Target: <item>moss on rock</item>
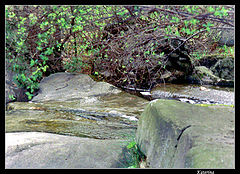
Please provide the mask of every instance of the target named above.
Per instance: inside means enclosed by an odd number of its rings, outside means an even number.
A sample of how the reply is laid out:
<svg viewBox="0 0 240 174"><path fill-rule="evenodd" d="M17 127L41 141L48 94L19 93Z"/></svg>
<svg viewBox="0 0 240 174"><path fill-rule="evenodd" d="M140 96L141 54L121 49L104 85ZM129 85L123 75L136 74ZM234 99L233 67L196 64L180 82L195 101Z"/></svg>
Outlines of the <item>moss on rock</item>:
<svg viewBox="0 0 240 174"><path fill-rule="evenodd" d="M160 99L158 100L154 100L148 104L141 116L138 123L137 136L137 142L141 150L147 157L148 162L152 168L234 168L234 108L221 106L222 107L203 107L180 102L173 100L166 100Z"/></svg>

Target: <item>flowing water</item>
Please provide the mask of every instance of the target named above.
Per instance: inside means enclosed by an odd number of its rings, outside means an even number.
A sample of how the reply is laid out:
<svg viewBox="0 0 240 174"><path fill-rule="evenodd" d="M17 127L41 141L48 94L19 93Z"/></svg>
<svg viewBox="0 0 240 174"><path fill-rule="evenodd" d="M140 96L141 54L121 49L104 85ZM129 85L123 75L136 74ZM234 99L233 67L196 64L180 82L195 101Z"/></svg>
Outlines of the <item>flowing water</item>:
<svg viewBox="0 0 240 174"><path fill-rule="evenodd" d="M159 85L151 91L150 95L140 97L124 92L113 94L92 96L75 99L70 99L66 101L26 102L16 102L8 104L8 108L5 112L6 117L5 128L6 132L23 132L28 131L49 132L53 133L83 137L88 137L100 139L121 139L134 135L137 128L137 122L146 105L150 102L145 98L152 100L159 98L173 99L194 104L205 103L232 105L234 104L234 92L233 88L221 88L210 86L206 86L177 84L165 84L163 85Z"/></svg>

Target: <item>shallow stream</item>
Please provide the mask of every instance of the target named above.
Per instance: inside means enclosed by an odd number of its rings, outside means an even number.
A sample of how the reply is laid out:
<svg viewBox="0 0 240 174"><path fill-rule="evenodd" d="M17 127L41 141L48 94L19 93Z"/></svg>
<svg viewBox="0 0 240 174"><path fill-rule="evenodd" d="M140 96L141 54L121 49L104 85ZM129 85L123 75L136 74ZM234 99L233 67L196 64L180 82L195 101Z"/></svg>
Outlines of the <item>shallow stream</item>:
<svg viewBox="0 0 240 174"><path fill-rule="evenodd" d="M162 84L158 85L152 90L150 94L143 93L143 97L147 98L150 100L159 99L157 98L168 99L173 99L193 104L219 104L230 105L234 105L234 88L224 87L220 87L207 85L201 86L202 85L181 84L169 84L165 83L167 84Z"/></svg>
<svg viewBox="0 0 240 174"><path fill-rule="evenodd" d="M42 132L47 132L68 135L83 137L88 137L100 139L123 139L134 136L137 128L137 122L146 105L149 103L149 100L153 100L158 98L173 99L193 104L199 104L206 103L215 104L234 105L234 88L219 88L211 86L187 85L165 84L163 85L159 85L155 88L147 95L139 93L142 97L140 97L124 92L113 94L89 96L76 99L69 99L65 101L27 102L17 102L9 103L6 111L5 112L5 128L6 132L29 132L33 131Z"/></svg>

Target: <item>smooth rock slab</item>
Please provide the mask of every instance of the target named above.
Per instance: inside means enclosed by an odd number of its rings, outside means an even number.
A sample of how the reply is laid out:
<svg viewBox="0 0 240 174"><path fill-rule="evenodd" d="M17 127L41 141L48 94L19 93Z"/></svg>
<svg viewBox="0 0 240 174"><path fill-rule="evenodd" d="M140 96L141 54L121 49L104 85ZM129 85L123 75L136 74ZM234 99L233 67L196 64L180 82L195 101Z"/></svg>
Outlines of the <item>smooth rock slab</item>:
<svg viewBox="0 0 240 174"><path fill-rule="evenodd" d="M235 164L235 146L234 141L235 123L235 113L234 108L219 106L198 106L173 100L168 100L160 99L151 101L147 106L139 119L136 140L141 150L147 157L147 161L151 168L234 168Z"/></svg>
<svg viewBox="0 0 240 174"><path fill-rule="evenodd" d="M112 85L105 82L98 82L94 81L91 77L85 74L81 74L61 73L55 73L43 79L40 83L40 90L37 96L33 97L32 101L34 102L53 101L66 101L76 99L81 99L87 97L102 95L119 93L122 91Z"/></svg>
<svg viewBox="0 0 240 174"><path fill-rule="evenodd" d="M138 117L139 117L148 101L136 96L123 92L120 93L88 98L92 101L89 101L85 98L81 99L77 99L70 101L57 101L35 102L14 102L8 104L8 109L5 113L5 132L44 132L53 133L83 137L103 139L123 139L134 136L136 130Z"/></svg>
<svg viewBox="0 0 240 174"><path fill-rule="evenodd" d="M21 132L17 133L6 133L5 156L5 168L116 168L122 165L120 160L122 152L123 147L126 146L126 141L122 140L102 140L69 136L60 135L48 133L34 132Z"/></svg>

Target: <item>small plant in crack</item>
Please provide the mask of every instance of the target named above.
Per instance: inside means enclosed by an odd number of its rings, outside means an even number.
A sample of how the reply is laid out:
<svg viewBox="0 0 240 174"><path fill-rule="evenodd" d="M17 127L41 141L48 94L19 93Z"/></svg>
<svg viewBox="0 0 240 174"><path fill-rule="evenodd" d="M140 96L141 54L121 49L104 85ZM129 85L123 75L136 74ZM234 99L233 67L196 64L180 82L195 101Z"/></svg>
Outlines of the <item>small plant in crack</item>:
<svg viewBox="0 0 240 174"><path fill-rule="evenodd" d="M130 152L132 156L132 160L129 164L129 167L127 168L140 168L141 166L141 164L140 166L141 162L146 160L146 156L142 153L144 152L141 152L139 147L135 141L131 141L127 146L128 151L129 149L129 154Z"/></svg>

